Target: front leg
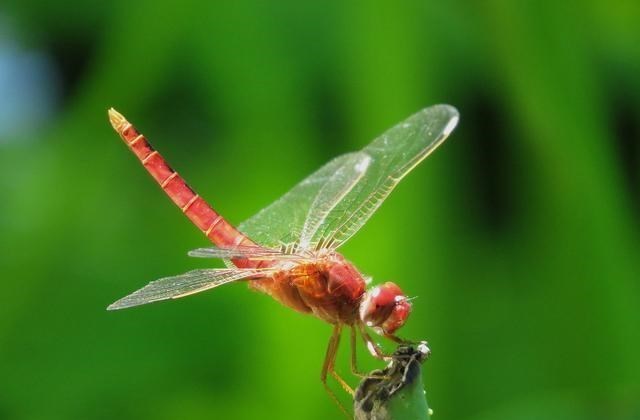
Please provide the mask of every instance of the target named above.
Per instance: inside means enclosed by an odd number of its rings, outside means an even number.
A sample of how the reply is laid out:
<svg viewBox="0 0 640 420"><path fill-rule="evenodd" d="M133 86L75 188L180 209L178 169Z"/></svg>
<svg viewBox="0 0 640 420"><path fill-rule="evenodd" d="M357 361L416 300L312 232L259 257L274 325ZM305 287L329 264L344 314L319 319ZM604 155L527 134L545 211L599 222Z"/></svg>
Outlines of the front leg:
<svg viewBox="0 0 640 420"><path fill-rule="evenodd" d="M375 342L367 332L365 328L364 324L359 324L360 332L365 343L367 348L372 356L381 360L386 361L390 361L392 358L392 354L384 352L380 346Z"/></svg>

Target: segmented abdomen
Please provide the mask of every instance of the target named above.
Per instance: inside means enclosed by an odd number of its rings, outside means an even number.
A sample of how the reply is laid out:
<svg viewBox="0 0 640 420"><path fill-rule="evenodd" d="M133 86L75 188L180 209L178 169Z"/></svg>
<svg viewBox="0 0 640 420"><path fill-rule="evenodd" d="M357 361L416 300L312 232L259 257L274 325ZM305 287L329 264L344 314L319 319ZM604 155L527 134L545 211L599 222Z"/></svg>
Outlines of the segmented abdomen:
<svg viewBox="0 0 640 420"><path fill-rule="evenodd" d="M201 197L192 190L181 176L170 167L164 159L150 144L145 137L136 130L123 116L113 109L109 109L110 120L114 128L148 171L170 198L195 225L215 244L220 247L231 248L238 246L258 246L245 235L238 231L220 215ZM245 260L237 262L245 267L256 265Z"/></svg>

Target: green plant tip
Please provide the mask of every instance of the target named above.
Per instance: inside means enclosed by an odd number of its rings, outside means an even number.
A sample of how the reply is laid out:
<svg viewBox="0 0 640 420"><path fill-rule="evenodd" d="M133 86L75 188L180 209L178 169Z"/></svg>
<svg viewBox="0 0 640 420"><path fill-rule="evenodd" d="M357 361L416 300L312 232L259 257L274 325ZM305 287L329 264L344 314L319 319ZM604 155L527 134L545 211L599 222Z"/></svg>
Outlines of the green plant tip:
<svg viewBox="0 0 640 420"><path fill-rule="evenodd" d="M386 368L382 370L375 370L358 385L354 400L354 416L356 420L424 420L430 418L432 411L428 406L421 374L421 364L428 358L430 351L425 341L415 347L406 345L399 346L394 353L391 360Z"/></svg>

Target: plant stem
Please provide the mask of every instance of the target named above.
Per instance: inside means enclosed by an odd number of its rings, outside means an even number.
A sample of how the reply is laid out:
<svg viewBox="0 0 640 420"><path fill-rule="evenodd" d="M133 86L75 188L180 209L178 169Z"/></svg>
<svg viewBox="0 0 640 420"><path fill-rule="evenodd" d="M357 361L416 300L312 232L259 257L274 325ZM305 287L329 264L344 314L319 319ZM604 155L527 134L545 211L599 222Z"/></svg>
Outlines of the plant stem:
<svg viewBox="0 0 640 420"><path fill-rule="evenodd" d="M383 370L375 370L359 384L354 400L354 416L356 420L429 420L430 412L427 402L421 375L421 363L427 359L430 353L425 341L415 347L404 345L399 346L393 354L388 366Z"/></svg>

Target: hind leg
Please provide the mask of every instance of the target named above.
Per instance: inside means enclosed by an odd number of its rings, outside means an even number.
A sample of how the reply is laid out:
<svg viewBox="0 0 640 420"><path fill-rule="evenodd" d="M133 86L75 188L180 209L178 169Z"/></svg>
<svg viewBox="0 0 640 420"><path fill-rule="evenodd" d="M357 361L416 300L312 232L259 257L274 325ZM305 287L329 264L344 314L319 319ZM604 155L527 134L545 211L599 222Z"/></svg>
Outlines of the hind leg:
<svg viewBox="0 0 640 420"><path fill-rule="evenodd" d="M348 418L352 417L327 384L327 377L329 373L333 376L342 387L352 396L354 395L354 390L334 371L335 360L341 336L342 326L340 325L335 325L331 338L330 338L326 354L321 373L321 380L325 389L334 402L338 405L341 410Z"/></svg>

